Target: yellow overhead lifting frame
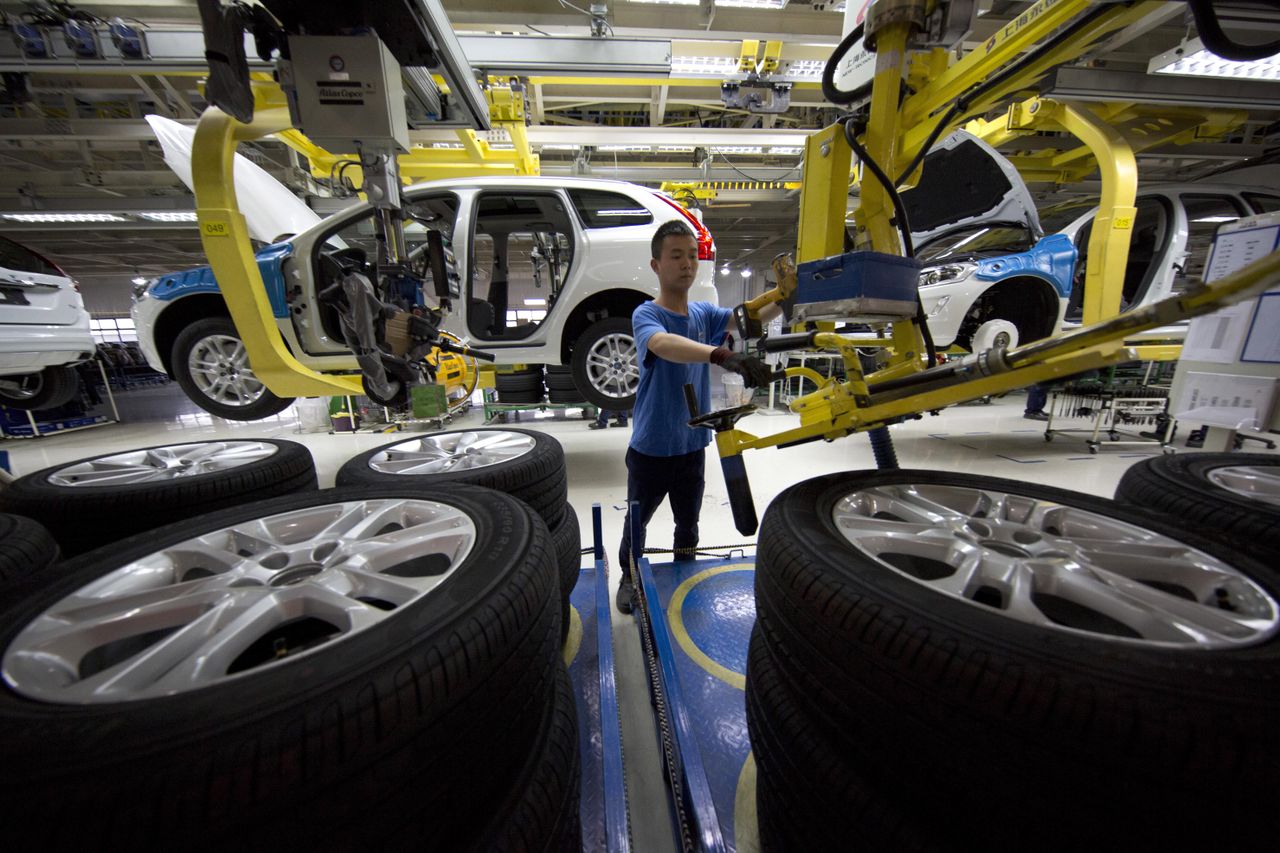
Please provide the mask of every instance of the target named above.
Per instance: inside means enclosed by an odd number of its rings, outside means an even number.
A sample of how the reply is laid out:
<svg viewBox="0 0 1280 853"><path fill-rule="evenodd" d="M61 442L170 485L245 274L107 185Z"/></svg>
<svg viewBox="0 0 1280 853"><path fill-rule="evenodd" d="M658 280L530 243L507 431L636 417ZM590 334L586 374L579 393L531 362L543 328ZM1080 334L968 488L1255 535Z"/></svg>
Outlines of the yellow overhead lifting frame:
<svg viewBox="0 0 1280 853"><path fill-rule="evenodd" d="M1137 189L1132 149L1097 114L1068 105L1025 97L1043 73L1082 54L1088 45L1145 17L1163 3L1111 4L1029 66L966 103L969 117L1017 100L1009 115L1010 130L1036 120L1076 134L1093 152L1103 173L1103 195L1089 245L1084 329L1003 352L976 353L957 363L939 367L927 365L919 328L909 319L892 322L887 338L847 337L827 331L812 336L811 347L842 354L848 378L843 382L812 376L820 388L792 403L801 420L799 427L759 438L722 422L716 436L718 452L726 460L746 450L840 437L892 423L899 418L1141 357L1123 341L1139 332L1212 311L1257 294L1280 279L1280 253L1272 253L1239 272L1202 287L1122 315L1117 314ZM891 177L910 163L954 100L1078 18L1092 6L1087 0L1039 0L978 48L952 64L945 49L907 56L914 24L932 4L926 0L880 0L874 5L876 61L869 118L861 144ZM248 126L210 107L200 119L193 154L198 216L205 249L256 374L279 396L309 396L359 391L359 378L320 375L301 366L287 351L276 329L234 191L231 158L238 142L288 130L289 120L284 110L262 110ZM841 127L836 125L812 134L806 146L797 257L802 262L843 253L851 152ZM874 180L864 179L855 219L857 248L900 255L889 194ZM883 368L864 377L856 347L882 346L888 358ZM900 102L904 67L913 93Z"/></svg>

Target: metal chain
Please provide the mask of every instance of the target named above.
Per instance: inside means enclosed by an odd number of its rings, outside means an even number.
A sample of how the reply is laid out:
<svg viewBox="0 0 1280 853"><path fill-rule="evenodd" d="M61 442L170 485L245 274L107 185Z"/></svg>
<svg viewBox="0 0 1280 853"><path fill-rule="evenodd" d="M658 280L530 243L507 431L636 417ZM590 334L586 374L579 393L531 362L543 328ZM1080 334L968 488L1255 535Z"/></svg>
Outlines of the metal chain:
<svg viewBox="0 0 1280 853"><path fill-rule="evenodd" d="M657 717L665 764L681 839L681 849L687 853L696 851L684 802L682 781L678 768L675 745L665 693L661 688L661 679L658 661L642 585L633 561L631 576L635 599L633 609L636 613Z"/></svg>

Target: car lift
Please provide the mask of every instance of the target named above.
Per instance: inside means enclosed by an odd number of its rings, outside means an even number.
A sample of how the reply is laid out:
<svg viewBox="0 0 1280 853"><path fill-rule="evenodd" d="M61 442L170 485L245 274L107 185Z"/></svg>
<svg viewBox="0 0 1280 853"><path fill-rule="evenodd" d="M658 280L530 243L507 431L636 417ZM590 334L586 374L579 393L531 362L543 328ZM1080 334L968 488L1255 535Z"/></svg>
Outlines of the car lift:
<svg viewBox="0 0 1280 853"><path fill-rule="evenodd" d="M1103 171L1103 198L1090 243L1085 328L1014 349L976 353L950 365L934 367L923 357L927 344L915 319L881 324L882 336L837 334L827 322L819 330L764 339L764 350L817 349L840 354L849 378L839 383L793 367L786 374L814 379L820 387L792 404L801 426L760 438L733 426L751 407L708 413L691 422L714 429L737 526L745 535L756 532L756 515L741 456L745 450L840 438L854 432L873 430L920 413L1140 357L1125 341L1139 332L1210 312L1261 292L1280 277L1280 252L1270 254L1229 277L1117 317L1137 178L1132 156L1102 120L1087 111L1031 100L1014 106L1010 128L1044 109L1056 125L1079 136L1094 152ZM1086 0L1041 0L971 53L953 63L946 45L918 51L916 41L950 4L929 0L878 0L870 9L864 31L875 47L875 71L864 130L852 134L841 123L812 134L806 145L798 253L800 264L839 255L845 248L845 212L854 141L864 150L863 166L874 162L907 185L931 142L972 114L984 114L1028 89L1054 66L1082 54L1087 46L1144 18L1163 2L1091 3ZM304 369L284 348L276 331L233 188L231 159L237 142L288 131L293 123L282 109L253 115L247 68L239 101L251 106L235 118L219 107L235 108L237 100L211 86L211 105L199 121L194 154L198 219L205 248L256 371L275 394L296 396L356 391L359 377L324 376ZM715 808L715 789L696 738L686 679L675 649L682 642L672 617L682 619L695 575L703 579L746 573L747 566L676 564L668 571L642 560L633 569L638 589L637 620L645 646L669 782L679 818L675 836L682 849L728 850L732 843L723 829L726 807ZM855 249L882 256L901 255L890 192L874 180L863 180L854 236ZM611 680L607 660L608 588L597 519L595 587L602 708ZM606 790L608 850L628 849L615 786ZM879 347L886 357L882 368L864 376L857 349ZM784 297L777 287L746 306L751 314ZM407 0L377 6L417 9L439 7L435 0ZM291 11L289 0L266 0L267 9ZM617 753L604 756L618 781L620 744ZM732 679L700 662L711 678L731 685ZM738 782L749 783L749 759L744 761ZM336 12L341 4L322 3L311 8ZM430 33L429 47L445 40L443 32ZM1046 42L1023 63L1018 57ZM201 0L202 12L218 0Z"/></svg>

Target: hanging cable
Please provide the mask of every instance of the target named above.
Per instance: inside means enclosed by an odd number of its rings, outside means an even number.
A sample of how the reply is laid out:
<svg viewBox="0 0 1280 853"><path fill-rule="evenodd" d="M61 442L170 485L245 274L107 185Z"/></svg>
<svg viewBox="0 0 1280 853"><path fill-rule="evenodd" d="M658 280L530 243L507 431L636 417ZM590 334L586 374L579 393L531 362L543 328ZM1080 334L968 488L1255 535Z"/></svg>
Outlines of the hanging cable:
<svg viewBox="0 0 1280 853"><path fill-rule="evenodd" d="M1280 53L1280 41L1250 45L1240 44L1231 40L1224 31L1213 7L1213 3L1208 0L1187 0L1196 25L1197 32L1206 49L1224 59L1243 62L1260 60Z"/></svg>

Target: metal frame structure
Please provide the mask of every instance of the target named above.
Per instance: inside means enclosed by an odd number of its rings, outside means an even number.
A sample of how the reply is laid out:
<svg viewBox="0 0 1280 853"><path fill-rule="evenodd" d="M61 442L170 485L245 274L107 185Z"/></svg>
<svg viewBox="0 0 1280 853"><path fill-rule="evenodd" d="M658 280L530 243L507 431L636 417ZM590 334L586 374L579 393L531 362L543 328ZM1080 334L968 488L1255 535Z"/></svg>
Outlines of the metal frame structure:
<svg viewBox="0 0 1280 853"><path fill-rule="evenodd" d="M732 426L743 413L726 413L714 420L718 451L726 465L745 450L830 439L882 426L919 413L1139 357L1123 340L1135 333L1213 310L1261 291L1280 274L1280 256L1272 255L1207 287L1107 320L1109 305L1117 305L1133 216L1136 175L1131 151L1105 123L1084 109L1054 102L1030 101L1014 114L1022 121L1050 121L1080 137L1094 152L1128 152L1128 157L1099 156L1104 172L1102 204L1091 237L1087 279L1091 293L1085 320L1095 323L1074 333L1012 350L978 353L952 366L927 366L920 328L914 321L894 321L883 338L846 337L827 330L808 337L804 345L839 353L845 362L847 381L824 380L816 391L792 403L802 422L800 427L760 438ZM948 52L938 49L912 56L907 48L928 4L922 0L878 0L866 26L876 45L876 64L863 147L889 175L898 175L950 113L949 106L989 77L999 81L965 100L967 112L986 112L1031 87L1058 64L1082 54L1088 46L1136 22L1163 5L1155 0L1107 6L1016 74L1001 74L1011 61L1079 18L1094 5L1086 0L1040 0L979 48L947 67ZM288 353L275 330L242 216L236 206L231 166L236 143L288 130L288 118L268 109L247 126L210 107L200 119L193 155L198 215L204 246L255 370L274 393L295 396L346 393L358 386L357 378L324 376L305 369ZM798 259L804 262L842 252L851 155L842 127L833 125L808 137L802 193ZM858 248L891 254L902 253L888 191L874 180L862 182L854 239ZM864 377L856 348L880 346L888 358L883 369ZM904 70L914 93L902 99Z"/></svg>

